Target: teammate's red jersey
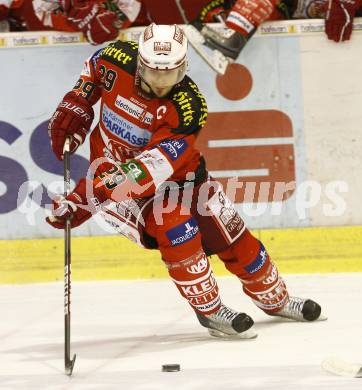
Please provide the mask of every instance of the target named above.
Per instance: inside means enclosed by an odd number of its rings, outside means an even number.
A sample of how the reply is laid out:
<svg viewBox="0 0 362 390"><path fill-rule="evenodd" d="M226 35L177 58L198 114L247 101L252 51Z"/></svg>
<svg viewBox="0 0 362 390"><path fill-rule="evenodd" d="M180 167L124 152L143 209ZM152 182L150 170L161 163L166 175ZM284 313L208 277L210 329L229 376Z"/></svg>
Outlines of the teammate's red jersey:
<svg viewBox="0 0 362 390"><path fill-rule="evenodd" d="M138 197L151 195L160 184L167 180L179 182L185 180L187 172L195 172L200 164L200 154L194 147L196 136L205 123L207 116L207 105L196 84L187 75L182 82L174 86L166 98L157 98L153 95L145 93L140 86L141 81L137 75L138 43L115 41L105 48L98 51L86 61L80 78L74 88L75 93L85 98L93 105L100 99L100 120L90 137L91 149L91 161L101 157L106 158L109 163L101 164L95 173L99 174L112 167L114 173L114 163L128 163L121 168L131 175L136 182L148 189L137 194ZM107 191L116 187L109 185ZM111 197L108 191L107 198Z"/></svg>

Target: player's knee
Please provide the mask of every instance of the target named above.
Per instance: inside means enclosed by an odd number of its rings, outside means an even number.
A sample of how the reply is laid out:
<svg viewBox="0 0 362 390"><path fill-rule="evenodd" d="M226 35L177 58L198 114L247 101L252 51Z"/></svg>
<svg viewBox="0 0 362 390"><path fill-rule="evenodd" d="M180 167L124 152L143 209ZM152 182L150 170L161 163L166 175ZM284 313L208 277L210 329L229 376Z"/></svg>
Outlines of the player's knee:
<svg viewBox="0 0 362 390"><path fill-rule="evenodd" d="M178 261L169 261L165 260L169 274L179 290L182 296L187 299L192 308L198 313L204 315L212 314L218 310L221 304L218 286L210 265L208 258L202 249L199 249L199 251L192 254L191 256Z"/></svg>
<svg viewBox="0 0 362 390"><path fill-rule="evenodd" d="M190 213L182 212L182 208L179 204L174 211L168 214L164 215L163 224L154 224L154 234L157 241L164 260L170 262L178 261L189 257L201 249L201 236L199 231L199 227L196 220Z"/></svg>
<svg viewBox="0 0 362 390"><path fill-rule="evenodd" d="M253 274L263 272L263 270L267 268L267 264L269 261L269 257L262 243L253 236L248 229L245 229L241 237L225 251L218 254L228 270L242 279L247 279L251 278Z"/></svg>

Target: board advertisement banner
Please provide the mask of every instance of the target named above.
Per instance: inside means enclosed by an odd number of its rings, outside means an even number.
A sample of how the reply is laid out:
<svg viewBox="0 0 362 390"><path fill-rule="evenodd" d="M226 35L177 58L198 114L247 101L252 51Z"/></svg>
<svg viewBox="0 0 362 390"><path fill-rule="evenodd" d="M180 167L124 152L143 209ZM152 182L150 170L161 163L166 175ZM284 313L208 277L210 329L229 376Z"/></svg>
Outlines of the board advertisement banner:
<svg viewBox="0 0 362 390"><path fill-rule="evenodd" d="M359 194L362 189L361 157L359 152L362 146L360 104L362 97L362 60L360 53L362 39L358 19L352 41L338 44L327 40L320 26L321 21L303 21L276 22L263 25L224 76L217 76L190 47L189 52L189 74L205 96L209 110L208 121L197 142L206 159L210 173L227 187L231 181L235 189L237 207L251 228L275 228L309 226L362 224L362 213L359 207ZM39 33L0 34L0 70L2 76L0 102L0 239L52 237L59 236L63 233L52 229L43 221L53 193L62 192L62 163L56 160L52 153L47 132L47 124L61 98L76 83L85 59L98 49L87 44L79 34L43 32ZM73 184L87 172L89 147L87 141L71 159ZM74 235L91 235L112 234L109 229L97 218L74 231ZM136 39L141 29L129 29L122 34L122 39Z"/></svg>

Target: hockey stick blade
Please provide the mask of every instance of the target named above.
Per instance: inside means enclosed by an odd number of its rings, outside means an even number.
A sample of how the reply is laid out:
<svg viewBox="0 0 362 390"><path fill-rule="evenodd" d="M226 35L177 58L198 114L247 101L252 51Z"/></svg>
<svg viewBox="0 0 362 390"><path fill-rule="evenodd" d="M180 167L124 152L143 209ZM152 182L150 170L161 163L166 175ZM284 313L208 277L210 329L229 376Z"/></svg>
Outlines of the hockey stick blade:
<svg viewBox="0 0 362 390"><path fill-rule="evenodd" d="M362 378L362 365L360 364L351 363L335 357L329 357L324 359L322 363L322 368L328 372L341 376L358 378Z"/></svg>
<svg viewBox="0 0 362 390"><path fill-rule="evenodd" d="M76 354L74 354L73 359L68 361L66 361L65 366L65 371L66 375L71 376L73 371L74 366L76 358Z"/></svg>
<svg viewBox="0 0 362 390"><path fill-rule="evenodd" d="M185 25L183 29L191 45L194 49L200 56L213 70L222 75L225 74L229 61L221 52L217 50L213 50L205 46L205 39L201 33L197 29L191 25Z"/></svg>

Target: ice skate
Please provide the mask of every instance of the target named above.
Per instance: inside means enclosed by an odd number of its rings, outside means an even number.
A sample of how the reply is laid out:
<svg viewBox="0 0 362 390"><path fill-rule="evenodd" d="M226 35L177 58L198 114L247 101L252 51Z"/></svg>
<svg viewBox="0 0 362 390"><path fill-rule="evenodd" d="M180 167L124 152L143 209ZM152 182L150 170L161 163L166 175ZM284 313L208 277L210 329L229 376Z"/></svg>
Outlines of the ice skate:
<svg viewBox="0 0 362 390"><path fill-rule="evenodd" d="M251 317L244 313L240 313L222 304L221 305L218 311L210 315L202 315L197 312L197 317L201 325L207 328L211 336L229 339L248 339L257 337L257 334L252 327L254 323Z"/></svg>
<svg viewBox="0 0 362 390"><path fill-rule="evenodd" d="M198 21L195 21L191 24L201 33L205 40L205 45L209 47L214 50L218 50L220 52L225 56L235 61L248 41L256 31L255 29L246 37L239 33L229 29L224 31L228 31L228 34L223 34L208 26Z"/></svg>
<svg viewBox="0 0 362 390"><path fill-rule="evenodd" d="M322 315L321 314L321 306L314 301L310 299L306 299L295 297L290 296L287 302L283 308L279 311L274 313L266 313L272 316L278 316L297 321L307 322L318 321L322 321L328 318Z"/></svg>

